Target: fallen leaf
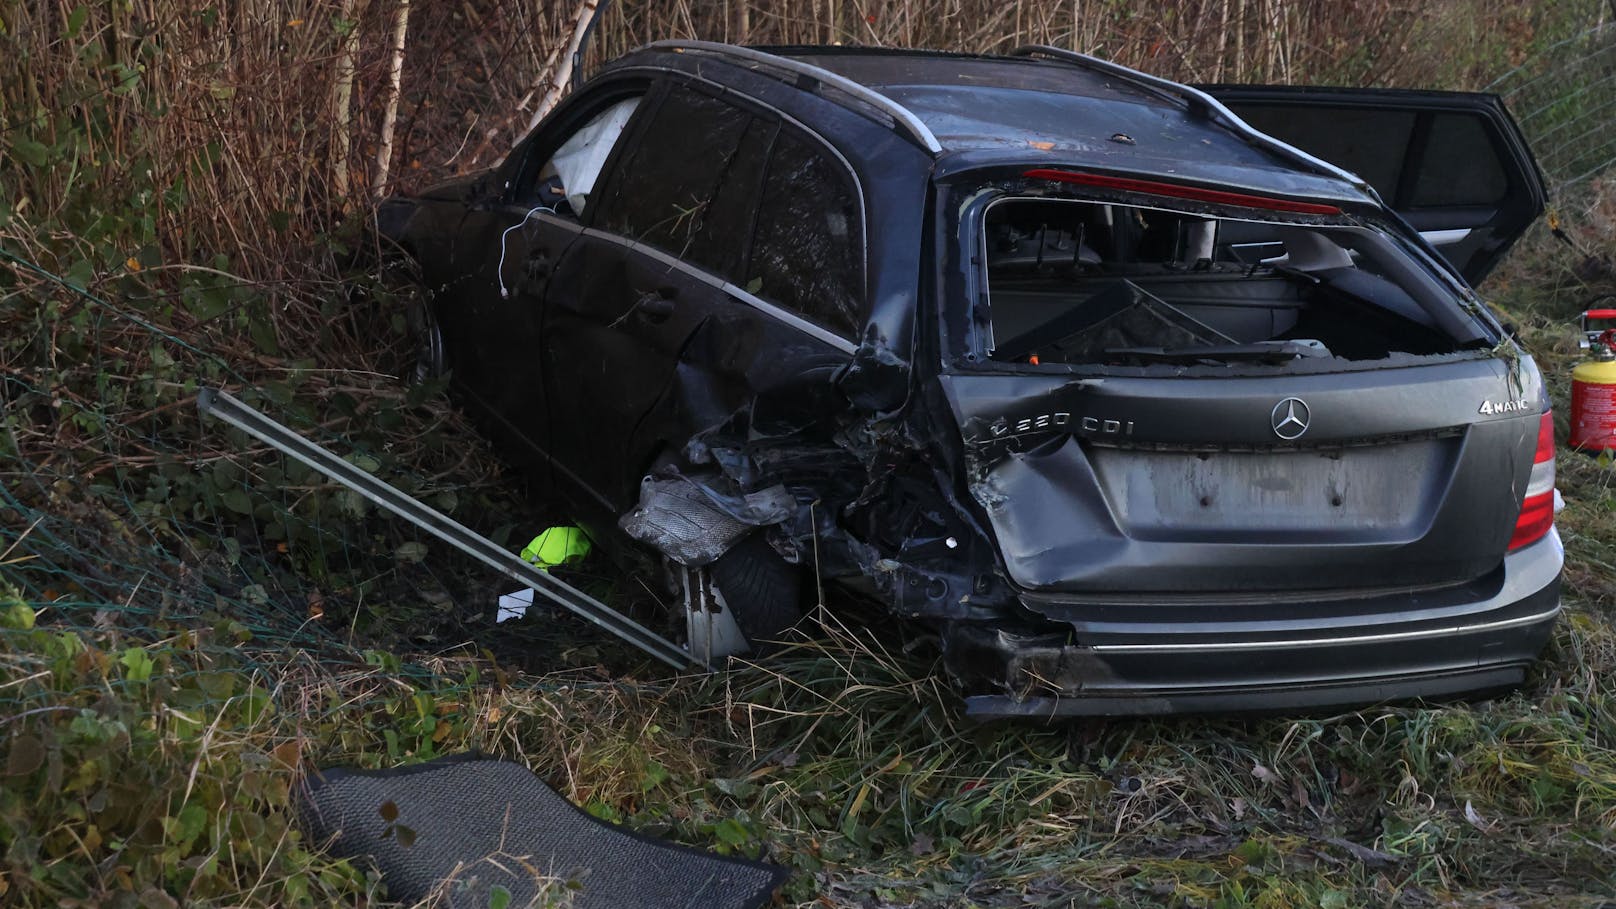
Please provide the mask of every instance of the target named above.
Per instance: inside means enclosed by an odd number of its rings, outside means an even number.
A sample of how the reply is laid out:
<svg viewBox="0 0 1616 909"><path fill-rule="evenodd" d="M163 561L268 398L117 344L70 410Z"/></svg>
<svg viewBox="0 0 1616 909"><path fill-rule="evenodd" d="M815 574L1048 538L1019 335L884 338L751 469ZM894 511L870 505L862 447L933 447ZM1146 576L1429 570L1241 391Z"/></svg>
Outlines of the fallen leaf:
<svg viewBox="0 0 1616 909"><path fill-rule="evenodd" d="M915 835L910 848L911 853L917 856L922 856L930 853L934 851L935 845L933 838L929 835L923 832Z"/></svg>
<svg viewBox="0 0 1616 909"><path fill-rule="evenodd" d="M277 745L273 750L273 756L276 761L289 768L295 768L299 765L300 753L300 746L297 740L290 740Z"/></svg>
<svg viewBox="0 0 1616 909"><path fill-rule="evenodd" d="M1048 151L1053 149L1055 143L1048 141L1028 140L1029 146L1042 151Z"/></svg>
<svg viewBox="0 0 1616 909"><path fill-rule="evenodd" d="M1259 781L1268 784L1278 784L1280 780L1279 776L1273 771L1261 764L1254 762L1253 767L1251 772L1253 777Z"/></svg>
<svg viewBox="0 0 1616 909"><path fill-rule="evenodd" d="M7 758L6 776L21 776L29 774L44 764L46 757L46 751L40 739L32 735L20 735L13 739Z"/></svg>
<svg viewBox="0 0 1616 909"><path fill-rule="evenodd" d="M1300 777L1294 777L1291 782L1291 798L1299 809L1308 809L1310 806L1310 800L1308 792Z"/></svg>
<svg viewBox="0 0 1616 909"><path fill-rule="evenodd" d="M1247 812L1248 808L1246 801L1241 797L1235 797L1230 804L1231 811L1235 820L1239 820L1243 819Z"/></svg>
<svg viewBox="0 0 1616 909"><path fill-rule="evenodd" d="M417 563L421 562L427 557L428 551L426 544L416 541L410 541L399 545L394 552L394 557L399 561L404 562Z"/></svg>

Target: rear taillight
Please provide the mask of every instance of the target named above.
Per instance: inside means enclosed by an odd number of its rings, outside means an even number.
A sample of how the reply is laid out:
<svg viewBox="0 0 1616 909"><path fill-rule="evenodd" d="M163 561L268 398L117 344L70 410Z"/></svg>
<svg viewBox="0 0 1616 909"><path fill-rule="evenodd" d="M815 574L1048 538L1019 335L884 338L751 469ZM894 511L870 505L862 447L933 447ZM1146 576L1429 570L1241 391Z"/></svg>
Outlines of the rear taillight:
<svg viewBox="0 0 1616 909"><path fill-rule="evenodd" d="M1544 537L1553 526L1555 510L1555 450L1552 417L1546 411L1541 417L1534 460L1522 505L1508 548L1512 551L1535 542Z"/></svg>

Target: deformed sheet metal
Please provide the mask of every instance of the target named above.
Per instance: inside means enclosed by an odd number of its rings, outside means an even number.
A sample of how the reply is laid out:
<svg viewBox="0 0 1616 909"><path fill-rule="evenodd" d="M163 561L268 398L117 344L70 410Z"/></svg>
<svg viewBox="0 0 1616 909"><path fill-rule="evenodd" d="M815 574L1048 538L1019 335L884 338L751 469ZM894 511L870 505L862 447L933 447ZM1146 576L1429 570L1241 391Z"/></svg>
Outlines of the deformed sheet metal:
<svg viewBox="0 0 1616 909"><path fill-rule="evenodd" d="M780 523L790 517L796 506L795 500L784 486L776 485L748 494L725 495L712 488L713 477L706 485L681 475L647 477L642 481L640 503L622 519L621 526L630 536L657 549L686 568L700 568L714 561L754 528Z"/></svg>

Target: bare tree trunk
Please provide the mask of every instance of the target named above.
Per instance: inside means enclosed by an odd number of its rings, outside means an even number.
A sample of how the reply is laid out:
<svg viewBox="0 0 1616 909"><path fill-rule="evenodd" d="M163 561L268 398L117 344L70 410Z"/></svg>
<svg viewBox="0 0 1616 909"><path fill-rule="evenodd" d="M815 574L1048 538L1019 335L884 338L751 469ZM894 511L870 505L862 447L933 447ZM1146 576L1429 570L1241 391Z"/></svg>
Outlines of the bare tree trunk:
<svg viewBox="0 0 1616 909"><path fill-rule="evenodd" d="M333 96L334 128L332 138L331 166L332 170L332 195L339 205L346 209L350 190L351 148L351 107L356 58L359 42L358 16L354 0L342 0L337 14L348 30L341 41L337 58Z"/></svg>
<svg viewBox="0 0 1616 909"><path fill-rule="evenodd" d="M391 46L392 53L386 106L380 136L375 175L372 184L372 194L377 200L381 197L387 183L392 155L400 95L410 7L410 0L399 0Z"/></svg>
<svg viewBox="0 0 1616 909"><path fill-rule="evenodd" d="M599 0L580 0L572 33L564 50L552 65L546 65L549 86L534 112L524 133L531 131L561 99L572 77L574 60L583 40Z"/></svg>
<svg viewBox="0 0 1616 909"><path fill-rule="evenodd" d="M1230 24L1229 17L1229 0L1221 0L1217 57L1214 70L1214 81L1224 81L1227 58L1228 42Z"/></svg>
<svg viewBox="0 0 1616 909"><path fill-rule="evenodd" d="M1236 0L1236 14L1233 26L1235 38L1235 53L1234 58L1237 69L1234 75L1236 81L1243 81L1247 78L1245 66L1245 42L1246 0Z"/></svg>

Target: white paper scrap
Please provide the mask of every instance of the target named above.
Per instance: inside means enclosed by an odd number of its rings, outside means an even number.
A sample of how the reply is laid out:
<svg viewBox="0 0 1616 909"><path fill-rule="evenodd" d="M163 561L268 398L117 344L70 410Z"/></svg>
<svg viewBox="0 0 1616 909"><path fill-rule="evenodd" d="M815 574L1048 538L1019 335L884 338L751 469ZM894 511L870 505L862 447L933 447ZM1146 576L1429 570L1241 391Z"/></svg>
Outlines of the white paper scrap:
<svg viewBox="0 0 1616 909"><path fill-rule="evenodd" d="M520 590L499 596L496 618L496 623L502 623L509 619L518 619L524 617L532 603L534 591L530 588L524 588Z"/></svg>

